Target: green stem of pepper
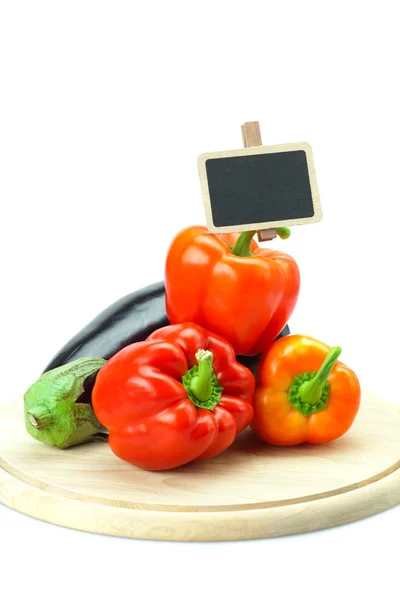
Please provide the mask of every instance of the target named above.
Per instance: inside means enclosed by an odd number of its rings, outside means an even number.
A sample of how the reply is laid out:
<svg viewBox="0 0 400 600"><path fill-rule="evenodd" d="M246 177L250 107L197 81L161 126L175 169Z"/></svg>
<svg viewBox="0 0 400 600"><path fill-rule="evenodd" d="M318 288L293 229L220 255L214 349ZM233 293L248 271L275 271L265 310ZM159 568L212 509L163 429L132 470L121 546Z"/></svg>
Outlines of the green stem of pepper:
<svg viewBox="0 0 400 600"><path fill-rule="evenodd" d="M307 372L297 375L293 380L289 392L289 400L294 407L306 416L320 411L325 409L327 405L330 393L330 384L328 380L335 363L341 353L341 347L332 347L321 366L318 372Z"/></svg>
<svg viewBox="0 0 400 600"><path fill-rule="evenodd" d="M246 257L251 256L250 248L252 240L256 232L257 231L247 231L241 233L232 249L233 254L237 256ZM287 239L290 235L290 229L287 227L281 227L276 229L277 236L283 239Z"/></svg>
<svg viewBox="0 0 400 600"><path fill-rule="evenodd" d="M232 249L234 255L244 257L251 256L250 249L251 244L253 236L255 235L256 231L246 231L241 233Z"/></svg>
<svg viewBox="0 0 400 600"><path fill-rule="evenodd" d="M213 355L210 351L200 350L196 354L196 358L198 362L198 371L196 376L192 378L190 385L190 389L200 403L204 403L210 398L212 391L212 382L211 382L213 371L212 365L213 359Z"/></svg>
<svg viewBox="0 0 400 600"><path fill-rule="evenodd" d="M213 369L213 355L210 351L201 349L196 354L198 365L193 366L182 378L182 382L188 394L188 398L192 401L194 405L200 408L204 408L212 411L220 401L223 388L219 385L218 380Z"/></svg>
<svg viewBox="0 0 400 600"><path fill-rule="evenodd" d="M289 228L287 227L281 227L276 229L277 234L280 238L284 240L289 238L291 234L291 232Z"/></svg>

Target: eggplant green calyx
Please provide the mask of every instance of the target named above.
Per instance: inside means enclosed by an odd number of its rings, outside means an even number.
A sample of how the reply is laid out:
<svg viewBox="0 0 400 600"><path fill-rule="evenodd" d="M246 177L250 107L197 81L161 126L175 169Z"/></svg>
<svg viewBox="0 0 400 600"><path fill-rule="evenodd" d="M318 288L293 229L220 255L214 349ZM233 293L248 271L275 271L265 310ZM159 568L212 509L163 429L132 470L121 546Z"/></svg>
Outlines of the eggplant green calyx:
<svg viewBox="0 0 400 600"><path fill-rule="evenodd" d="M326 408L329 399L331 386L328 380L335 363L341 353L341 348L337 347L332 347L318 371L306 372L295 376L290 387L288 399L293 406L305 416L316 413Z"/></svg>
<svg viewBox="0 0 400 600"><path fill-rule="evenodd" d="M212 366L213 360L213 355L210 351L201 349L196 354L196 359L199 364L194 366L182 377L182 382L188 394L189 398L196 407L208 409L212 411L220 401L223 388L219 383Z"/></svg>
<svg viewBox="0 0 400 600"><path fill-rule="evenodd" d="M48 445L60 448L65 448L91 441L97 437L102 438L107 431L97 419L90 403L79 403L78 401L84 390L84 383L87 377L97 372L106 362L103 358L81 358L56 368L43 374L24 394L24 413L26 430L35 439Z"/></svg>

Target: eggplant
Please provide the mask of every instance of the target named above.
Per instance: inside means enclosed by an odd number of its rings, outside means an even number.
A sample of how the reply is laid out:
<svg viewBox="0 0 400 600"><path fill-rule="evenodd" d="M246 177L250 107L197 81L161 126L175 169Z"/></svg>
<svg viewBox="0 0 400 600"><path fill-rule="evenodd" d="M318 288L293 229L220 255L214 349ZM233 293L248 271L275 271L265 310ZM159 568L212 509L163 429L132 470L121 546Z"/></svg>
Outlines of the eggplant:
<svg viewBox="0 0 400 600"><path fill-rule="evenodd" d="M128 344L144 340L156 329L169 325L165 305L165 287L163 281L148 286L140 290L131 293L118 300L100 313L62 347L52 359L44 370L46 372L62 365L84 357L99 357L107 360Z"/></svg>
<svg viewBox="0 0 400 600"><path fill-rule="evenodd" d="M107 360L127 345L144 340L156 329L169 325L165 305L165 284L161 281L126 295L109 306L99 314L65 344L53 357L42 373L47 372L63 365L85 357L95 357ZM93 388L97 373L94 373L85 380L84 390L78 402L90 402Z"/></svg>
<svg viewBox="0 0 400 600"><path fill-rule="evenodd" d="M95 357L107 360L127 345L145 340L156 329L169 325L165 303L165 282L160 281L125 296L113 303L99 314L61 348L51 360L43 371L45 373L66 364L82 358ZM83 392L78 401L90 403L91 395L97 373L93 373L86 379ZM238 356L238 361L245 365L255 374L261 354L254 356ZM278 337L291 333L287 325Z"/></svg>

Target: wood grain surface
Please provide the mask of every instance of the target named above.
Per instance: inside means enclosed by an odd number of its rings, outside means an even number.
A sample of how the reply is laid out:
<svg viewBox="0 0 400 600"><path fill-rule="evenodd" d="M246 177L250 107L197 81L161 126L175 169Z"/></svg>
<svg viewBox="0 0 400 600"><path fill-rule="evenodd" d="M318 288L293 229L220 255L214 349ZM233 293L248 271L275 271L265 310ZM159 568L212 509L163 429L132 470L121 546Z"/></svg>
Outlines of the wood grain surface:
<svg viewBox="0 0 400 600"><path fill-rule="evenodd" d="M291 448L272 447L260 441L250 429L245 430L230 449L214 459L164 472L145 472L114 457L106 442L91 443L65 450L51 448L32 439L25 430L22 398L16 399L0 408L0 501L16 510L52 523L86 531L110 535L145 539L195 541L240 540L290 535L323 529L354 521L380 512L400 503L400 407L386 402L375 395L363 391L361 408L351 430L343 437L329 444L316 446L306 444Z"/></svg>

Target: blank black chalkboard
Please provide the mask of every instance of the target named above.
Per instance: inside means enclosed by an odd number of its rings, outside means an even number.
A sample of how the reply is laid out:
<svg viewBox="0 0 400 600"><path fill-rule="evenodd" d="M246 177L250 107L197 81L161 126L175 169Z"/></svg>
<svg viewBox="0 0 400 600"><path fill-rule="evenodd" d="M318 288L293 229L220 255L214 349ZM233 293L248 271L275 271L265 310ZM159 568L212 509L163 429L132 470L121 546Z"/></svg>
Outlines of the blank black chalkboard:
<svg viewBox="0 0 400 600"><path fill-rule="evenodd" d="M227 152L202 155L199 160L200 177L202 181L203 196L210 229L229 231L249 229L259 229L315 221L321 218L319 199L308 145L307 144L279 146L276 152L274 147L259 147Z"/></svg>

